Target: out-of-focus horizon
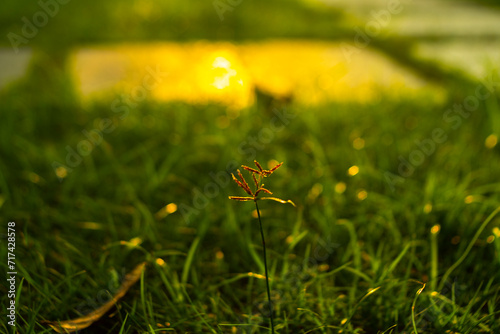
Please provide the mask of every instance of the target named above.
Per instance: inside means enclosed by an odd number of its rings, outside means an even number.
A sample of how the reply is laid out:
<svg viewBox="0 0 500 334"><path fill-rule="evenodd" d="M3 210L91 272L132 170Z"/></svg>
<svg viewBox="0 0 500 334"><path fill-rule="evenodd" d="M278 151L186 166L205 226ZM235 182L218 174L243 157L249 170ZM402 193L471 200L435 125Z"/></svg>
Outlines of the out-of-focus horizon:
<svg viewBox="0 0 500 334"><path fill-rule="evenodd" d="M440 102L446 98L446 91L428 79L440 75L422 72L411 66L413 60L429 62L444 72L452 71L468 80L477 80L488 74L500 58L496 43L500 37L500 11L472 2L453 2L442 0L422 1L360 1L320 0L272 1L266 7L278 16L272 18L249 2L241 1L227 4L223 1L204 3L197 12L178 2L154 4L148 0L134 1L130 7L121 2L96 7L97 16L86 6L70 2L65 4L54 0L32 8L32 17L21 15L17 21L14 13L22 10L11 3L11 14L0 26L0 31L7 37L0 49L0 88L24 76L36 50L52 53L63 52L66 71L82 100L109 99L115 94L127 93L139 84L147 68L159 68L169 76L147 97L164 101L181 101L189 103L220 103L236 110L247 107L255 102L257 90L278 98L291 98L299 104L312 105L334 101L363 102L376 101L381 96L394 98L419 95ZM69 19L74 12L82 13L76 19Z"/></svg>

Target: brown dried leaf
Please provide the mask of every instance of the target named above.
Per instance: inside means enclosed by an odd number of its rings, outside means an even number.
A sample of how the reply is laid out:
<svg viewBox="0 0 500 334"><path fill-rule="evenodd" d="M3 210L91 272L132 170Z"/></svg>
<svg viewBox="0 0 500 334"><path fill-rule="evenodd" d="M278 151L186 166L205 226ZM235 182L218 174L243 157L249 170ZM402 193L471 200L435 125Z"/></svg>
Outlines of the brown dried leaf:
<svg viewBox="0 0 500 334"><path fill-rule="evenodd" d="M44 323L48 324L52 329L58 333L73 333L90 326L104 315L118 302L137 281L140 277L146 265L146 261L135 267L133 270L126 275L120 287L111 300L96 310L84 316L75 319L64 321L45 321Z"/></svg>

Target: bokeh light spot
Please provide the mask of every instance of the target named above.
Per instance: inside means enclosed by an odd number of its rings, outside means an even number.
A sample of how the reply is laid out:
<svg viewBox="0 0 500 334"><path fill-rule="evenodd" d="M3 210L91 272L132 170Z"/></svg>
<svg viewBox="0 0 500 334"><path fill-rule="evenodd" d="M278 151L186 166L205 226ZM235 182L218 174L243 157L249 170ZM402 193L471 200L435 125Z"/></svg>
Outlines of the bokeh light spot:
<svg viewBox="0 0 500 334"><path fill-rule="evenodd" d="M498 143L498 139L497 135L493 134L491 134L486 138L485 143L486 148L490 149L494 148L497 144Z"/></svg>
<svg viewBox="0 0 500 334"><path fill-rule="evenodd" d="M440 229L441 228L439 224L434 225L431 229L431 234L435 234L439 233Z"/></svg>
<svg viewBox="0 0 500 334"><path fill-rule="evenodd" d="M338 182L335 186L335 191L336 193L341 194L345 192L346 188L346 184L343 182Z"/></svg>
<svg viewBox="0 0 500 334"><path fill-rule="evenodd" d="M357 194L357 198L361 201L365 200L367 198L368 194L366 190L359 190Z"/></svg>
<svg viewBox="0 0 500 334"><path fill-rule="evenodd" d="M360 150L364 148L365 146L365 140L361 138L357 137L359 138L354 139L353 143L353 147L357 150Z"/></svg>
<svg viewBox="0 0 500 334"><path fill-rule="evenodd" d="M350 176L354 176L358 174L359 172L359 167L355 165L351 167L348 170L348 175Z"/></svg>
<svg viewBox="0 0 500 334"><path fill-rule="evenodd" d="M466 204L470 204L474 202L475 200L475 196L471 195L469 195L465 197L464 201Z"/></svg>
<svg viewBox="0 0 500 334"><path fill-rule="evenodd" d="M433 207L431 203L427 203L424 207L423 211L425 211L423 212L427 214L430 213L432 211Z"/></svg>
<svg viewBox="0 0 500 334"><path fill-rule="evenodd" d="M224 254L223 252L219 250L219 251L216 252L216 256L215 254L217 260L222 260L224 258Z"/></svg>
<svg viewBox="0 0 500 334"><path fill-rule="evenodd" d="M57 167L55 172L56 172L57 177L61 179L66 178L68 174L68 172L66 168L62 166L58 167Z"/></svg>

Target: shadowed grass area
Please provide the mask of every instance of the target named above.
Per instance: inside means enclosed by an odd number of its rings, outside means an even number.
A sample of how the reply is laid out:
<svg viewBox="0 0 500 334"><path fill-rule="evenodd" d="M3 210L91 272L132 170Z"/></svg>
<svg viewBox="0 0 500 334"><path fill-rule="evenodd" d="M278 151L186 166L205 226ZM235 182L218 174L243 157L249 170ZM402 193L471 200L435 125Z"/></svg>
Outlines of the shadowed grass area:
<svg viewBox="0 0 500 334"><path fill-rule="evenodd" d="M267 305L258 224L252 203L235 205L226 198L237 191L226 172L228 163L251 164L254 158L265 163L273 159L286 162L268 186L298 204L297 210L267 202L260 205L266 237L276 330L282 333L383 333L410 333L416 327L420 333L452 331L475 333L500 332L497 320L500 299L499 220L495 216L475 241L475 235L484 221L499 205L497 167L500 161L498 146L485 147L485 138L498 131L493 120L498 114L498 96L491 96L459 124L442 120L446 110L474 92L466 86L456 88L450 100L439 106L422 99L385 100L369 104L332 104L319 107L289 106L287 124L280 130L264 136L261 129L268 128L276 114L253 107L242 111L241 116L231 121L223 107L143 101L122 121L111 110L109 100L81 106L58 62L41 54L27 78L1 93L0 160L1 221L17 221L16 264L22 282L18 282L18 332L48 333L41 320L67 320L94 310L109 299L109 292L116 291L127 272L145 259L150 263L142 279L126 294L118 309L83 332L171 332L262 333L268 325L263 313ZM115 128L86 156L60 182L52 166L54 160L66 165L67 145L76 150L79 143L86 138L82 131L95 129L102 118L112 118ZM387 171L397 175L401 156L406 159L438 128L442 128L448 138L437 144L408 177L395 180L393 192L387 180ZM178 211L168 210L164 209L168 203L175 203ZM456 268L442 281L443 275L457 263ZM2 305L8 303L2 284ZM0 257L6 258L6 248L2 247Z"/></svg>

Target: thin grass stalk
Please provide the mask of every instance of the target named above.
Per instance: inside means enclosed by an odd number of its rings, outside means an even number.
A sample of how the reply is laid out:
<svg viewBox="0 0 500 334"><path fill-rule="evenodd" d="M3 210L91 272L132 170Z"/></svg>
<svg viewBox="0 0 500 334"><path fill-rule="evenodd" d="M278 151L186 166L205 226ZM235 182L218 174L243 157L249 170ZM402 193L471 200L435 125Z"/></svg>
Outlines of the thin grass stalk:
<svg viewBox="0 0 500 334"><path fill-rule="evenodd" d="M263 252L265 271L268 300L269 310L270 314L270 318L272 333L275 334L273 315L273 311L271 301L270 289L269 284L269 280L267 262L266 248L264 234L261 219L260 212L258 206L257 201L255 201L256 208L258 216L263 247Z"/></svg>

